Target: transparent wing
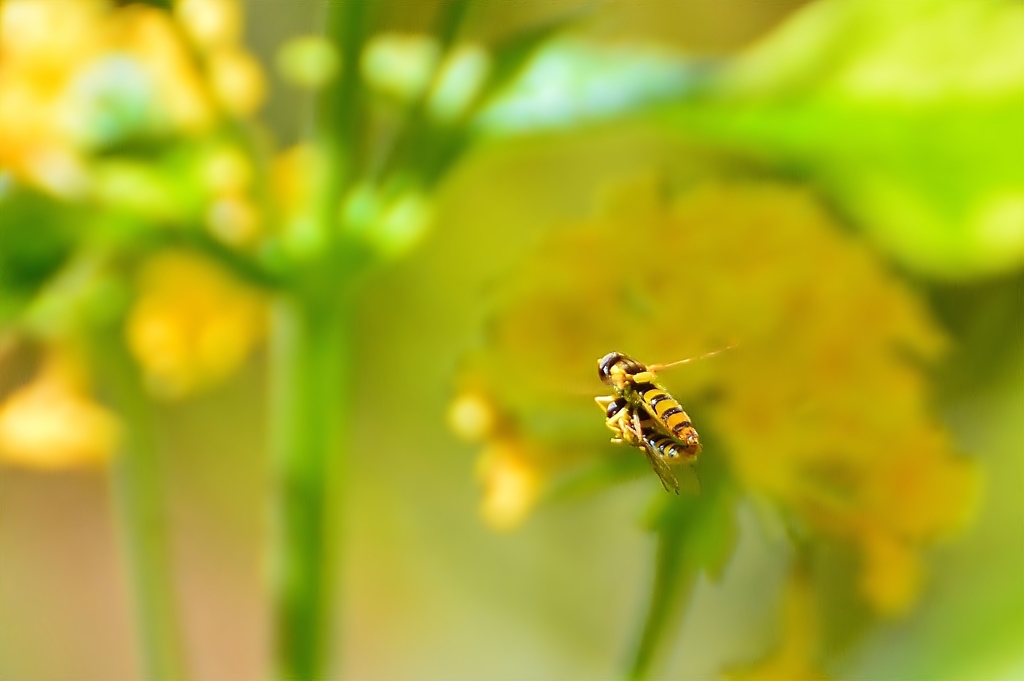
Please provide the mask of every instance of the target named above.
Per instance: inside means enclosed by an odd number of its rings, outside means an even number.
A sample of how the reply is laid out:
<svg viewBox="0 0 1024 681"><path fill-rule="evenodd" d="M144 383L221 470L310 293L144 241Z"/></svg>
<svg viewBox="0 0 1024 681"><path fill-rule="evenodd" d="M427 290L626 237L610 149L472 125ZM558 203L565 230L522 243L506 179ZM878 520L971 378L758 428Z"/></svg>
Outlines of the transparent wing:
<svg viewBox="0 0 1024 681"><path fill-rule="evenodd" d="M686 495L691 496L699 495L701 490L701 484L698 472L694 466L690 464L682 464L675 467L680 486L680 490Z"/></svg>
<svg viewBox="0 0 1024 681"><path fill-rule="evenodd" d="M650 447L644 439L642 425L639 413L634 409L628 414L629 418L625 419L623 429L624 433L631 433L630 438L631 443L643 452L648 461L659 478L666 491L671 491L678 495L679 491L678 481L668 465L657 452Z"/></svg>
<svg viewBox="0 0 1024 681"><path fill-rule="evenodd" d="M645 444L638 446L644 453L652 468L659 478L666 491L673 492L677 495L679 494L679 482L669 466L657 453L651 450L652 449Z"/></svg>

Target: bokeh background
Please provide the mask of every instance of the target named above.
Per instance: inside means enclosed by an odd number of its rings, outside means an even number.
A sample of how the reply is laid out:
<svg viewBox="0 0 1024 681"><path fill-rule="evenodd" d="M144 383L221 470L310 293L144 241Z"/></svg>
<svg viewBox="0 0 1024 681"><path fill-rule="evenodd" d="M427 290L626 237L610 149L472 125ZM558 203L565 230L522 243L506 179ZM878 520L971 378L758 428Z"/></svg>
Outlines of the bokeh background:
<svg viewBox="0 0 1024 681"><path fill-rule="evenodd" d="M1011 679L1024 678L1024 135L1024 11L1017 3L962 0L674 1L424 0L333 3L194 0L152 6L44 0L0 0L0 678L12 681L160 678L253 679L277 675L280 633L274 612L280 452L304 446L304 434L275 445L278 353L304 353L281 338L281 306L299 305L326 319L343 309L344 341L310 363L348 391L298 407L345 426L332 455L345 473L327 492L333 578L324 678L383 679ZM666 385L683 401L706 442L696 482L677 499L665 494L637 451L607 444L594 361L612 348L660 363L732 346L736 348L665 373ZM135 605L139 536L157 540L182 653L174 675L149 663L147 626ZM167 523L132 522L131 479L140 441L149 454L141 488Z"/></svg>

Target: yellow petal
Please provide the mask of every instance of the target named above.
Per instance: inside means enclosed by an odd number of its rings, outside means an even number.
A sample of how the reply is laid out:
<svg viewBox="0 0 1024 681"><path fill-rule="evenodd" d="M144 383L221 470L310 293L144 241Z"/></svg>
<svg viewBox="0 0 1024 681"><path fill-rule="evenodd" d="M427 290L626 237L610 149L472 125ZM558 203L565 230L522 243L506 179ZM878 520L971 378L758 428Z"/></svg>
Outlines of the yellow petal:
<svg viewBox="0 0 1024 681"><path fill-rule="evenodd" d="M115 416L83 394L73 380L59 363L51 362L35 380L10 395L0 406L0 460L20 466L53 470L85 465L104 464L114 452L119 439L119 425Z"/></svg>
<svg viewBox="0 0 1024 681"><path fill-rule="evenodd" d="M861 589L866 599L880 615L897 616L906 613L916 600L922 584L923 576L920 549L890 535L872 532L862 540L864 560L860 580Z"/></svg>
<svg viewBox="0 0 1024 681"><path fill-rule="evenodd" d="M167 252L152 259L143 267L139 277L139 297L129 313L126 330L129 347L143 368L148 385L159 397L176 398L218 382L238 368L264 333L265 300L258 292L235 280L213 263L190 253Z"/></svg>
<svg viewBox="0 0 1024 681"><path fill-rule="evenodd" d="M482 480L484 491L480 509L482 518L492 529L506 531L519 526L525 518L535 502L540 486L540 475L528 459L519 443L512 441L498 441L486 447L478 463L478 475Z"/></svg>
<svg viewBox="0 0 1024 681"><path fill-rule="evenodd" d="M257 60L249 53L239 49L227 48L210 53L208 65L211 87L220 105L227 111L236 116L245 116L253 114L262 104L266 95L266 82L261 68Z"/></svg>

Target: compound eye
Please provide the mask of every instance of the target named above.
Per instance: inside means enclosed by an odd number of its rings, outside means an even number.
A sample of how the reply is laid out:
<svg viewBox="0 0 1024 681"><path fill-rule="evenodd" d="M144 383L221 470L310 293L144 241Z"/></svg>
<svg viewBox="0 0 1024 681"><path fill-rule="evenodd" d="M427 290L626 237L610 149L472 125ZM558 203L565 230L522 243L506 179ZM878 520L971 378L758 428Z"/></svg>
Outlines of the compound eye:
<svg viewBox="0 0 1024 681"><path fill-rule="evenodd" d="M612 370L622 357L620 353L616 352L612 352L604 356L598 363L598 378L604 382L608 382Z"/></svg>

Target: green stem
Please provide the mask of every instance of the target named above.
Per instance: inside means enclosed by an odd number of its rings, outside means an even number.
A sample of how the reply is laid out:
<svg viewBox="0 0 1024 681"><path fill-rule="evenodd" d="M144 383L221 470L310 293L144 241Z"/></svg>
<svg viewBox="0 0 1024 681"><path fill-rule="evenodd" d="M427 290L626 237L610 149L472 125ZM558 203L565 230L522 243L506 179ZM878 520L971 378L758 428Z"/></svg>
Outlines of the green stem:
<svg viewBox="0 0 1024 681"><path fill-rule="evenodd" d="M155 681L181 681L187 677L182 657L172 568L166 522L161 468L150 403L141 387L137 370L119 336L110 335L95 352L112 399L126 425L122 448L111 467L123 545L133 586L135 606L146 678Z"/></svg>
<svg viewBox="0 0 1024 681"><path fill-rule="evenodd" d="M346 427L343 418L348 411L347 362L349 355L347 306L339 303L319 305L292 295L282 295L274 304L271 344L271 444L277 479L272 554L274 574L275 678L284 681L314 681L325 678L333 623L334 579L338 563L343 451Z"/></svg>
<svg viewBox="0 0 1024 681"><path fill-rule="evenodd" d="M646 618L638 639L626 677L635 681L647 678L681 624L684 610L689 603L698 573L718 580L735 547L737 534L735 514L736 497L724 459L706 454L701 466L701 494L672 498L661 497L651 521L657 537L655 574ZM714 451L714 447L705 438L705 449Z"/></svg>
<svg viewBox="0 0 1024 681"><path fill-rule="evenodd" d="M669 625L676 621L680 602L688 602L687 594L692 590L695 575L689 570L681 570L683 544L672 526L658 532L655 574L646 616L626 677L632 681L639 681L648 678L652 666L657 660L659 649L667 637Z"/></svg>
<svg viewBox="0 0 1024 681"><path fill-rule="evenodd" d="M324 37L332 43L341 57L342 71L329 86L319 93L316 102L312 134L327 152L333 165L324 196L328 203L324 217L332 223L337 208L336 204L352 176L360 172L360 159L366 152L365 117L359 63L368 17L372 12L372 3L364 1L327 3L324 20Z"/></svg>

